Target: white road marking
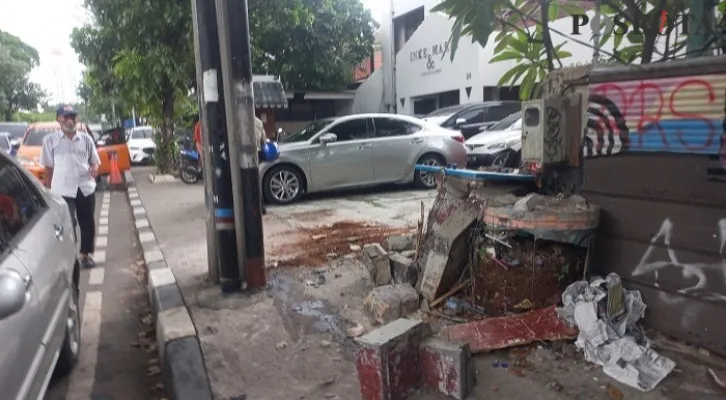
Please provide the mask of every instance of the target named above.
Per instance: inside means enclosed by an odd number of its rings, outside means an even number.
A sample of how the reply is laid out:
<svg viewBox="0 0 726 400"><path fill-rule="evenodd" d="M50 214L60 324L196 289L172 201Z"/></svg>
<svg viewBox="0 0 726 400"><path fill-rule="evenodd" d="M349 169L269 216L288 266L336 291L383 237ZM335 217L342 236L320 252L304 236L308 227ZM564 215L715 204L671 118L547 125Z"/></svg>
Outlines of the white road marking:
<svg viewBox="0 0 726 400"><path fill-rule="evenodd" d="M96 245L94 245L98 248L106 248L108 244L108 240L107 236L98 236L96 239Z"/></svg>
<svg viewBox="0 0 726 400"><path fill-rule="evenodd" d="M89 285L102 285L104 281L105 275L105 269L102 267L97 267L92 269L91 268L89 275L89 282L88 280Z"/></svg>
<svg viewBox="0 0 726 400"><path fill-rule="evenodd" d="M93 257L94 261L98 264L105 263L106 259L106 250L97 250L93 255Z"/></svg>
<svg viewBox="0 0 726 400"><path fill-rule="evenodd" d="M106 219L109 215L109 210L107 209L102 209L100 215L102 217L106 217Z"/></svg>
<svg viewBox="0 0 726 400"><path fill-rule="evenodd" d="M108 217L101 217L99 220L99 224L102 225L108 225L109 221Z"/></svg>
<svg viewBox="0 0 726 400"><path fill-rule="evenodd" d="M82 348L78 364L71 375L66 399L71 400L88 400L91 396L95 380L96 367L98 360L98 347L100 339L102 315L102 292L98 291L91 291L86 294L85 302L83 307L82 316L81 338Z"/></svg>
<svg viewBox="0 0 726 400"><path fill-rule="evenodd" d="M103 226L99 226L98 229L98 235L108 235L109 227L105 225Z"/></svg>

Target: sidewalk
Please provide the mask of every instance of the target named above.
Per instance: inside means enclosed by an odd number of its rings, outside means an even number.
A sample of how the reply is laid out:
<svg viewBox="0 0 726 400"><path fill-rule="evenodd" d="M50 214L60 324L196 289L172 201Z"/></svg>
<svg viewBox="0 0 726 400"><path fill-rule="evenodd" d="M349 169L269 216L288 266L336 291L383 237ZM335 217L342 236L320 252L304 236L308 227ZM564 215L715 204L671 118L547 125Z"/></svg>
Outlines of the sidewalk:
<svg viewBox="0 0 726 400"><path fill-rule="evenodd" d="M389 234L410 229L419 217L422 200L428 212L433 200L434 192L398 190L377 194L353 194L345 197L319 196L294 206L272 207L264 218L266 261L269 266L288 267L268 269L269 291L253 295L239 294L222 297L218 288L207 282L204 202L202 185L185 185L181 183L151 184L147 177L149 170L139 169L135 174L138 191L160 247L179 284L199 337L207 370L215 398L263 400L314 399L360 399L359 386L354 361L356 348L346 331L359 325L366 331L374 329L362 309L363 300L371 288L367 274L354 255L356 247L378 241ZM605 399L680 400L725 398L707 377L704 361L716 366L725 365L718 357L707 357L697 351L688 356L663 352L677 362L677 370L652 392L644 393L624 387L603 374L601 370L587 365L571 343L558 342L475 357L478 376L473 399ZM422 395L419 400L439 399ZM508 362L509 368L499 368L502 362Z"/></svg>
<svg viewBox="0 0 726 400"><path fill-rule="evenodd" d="M357 260L346 258L315 268L279 268L269 272L270 291L251 296L243 294L222 297L218 287L209 285L207 278L205 231L205 212L202 185L186 185L182 183L151 184L147 177L149 170L141 169L134 172L138 192L167 263L174 273L198 333L215 399L247 398L256 400L317 399L329 398L353 399L358 397L359 390L354 361L355 350L352 340L347 338L346 330L360 323L367 330L372 329L362 310L363 299L369 290L363 269ZM271 207L264 219L267 265L287 266L295 263L314 264L333 256L328 250L330 246L339 248L342 257L350 246L360 246L396 231L408 230L407 226L414 226L420 214L421 200L430 208L434 192L394 191L381 195L355 194L346 198L325 197L288 207ZM340 229L335 236L303 230L337 222ZM320 279L315 272L325 270L326 284L316 287L305 285L311 278ZM301 243L300 239L325 236L318 247ZM363 223L395 224L395 228L366 228Z"/></svg>

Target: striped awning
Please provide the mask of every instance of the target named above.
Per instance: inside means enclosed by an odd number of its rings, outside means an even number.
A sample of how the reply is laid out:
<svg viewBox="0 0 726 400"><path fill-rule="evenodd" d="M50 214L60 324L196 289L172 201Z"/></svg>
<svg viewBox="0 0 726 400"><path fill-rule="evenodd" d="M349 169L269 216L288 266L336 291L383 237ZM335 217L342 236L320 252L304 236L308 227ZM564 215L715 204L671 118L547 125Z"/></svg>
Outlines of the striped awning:
<svg viewBox="0 0 726 400"><path fill-rule="evenodd" d="M287 98L283 85L279 80L256 80L253 76L254 103L256 108L287 108L288 105Z"/></svg>

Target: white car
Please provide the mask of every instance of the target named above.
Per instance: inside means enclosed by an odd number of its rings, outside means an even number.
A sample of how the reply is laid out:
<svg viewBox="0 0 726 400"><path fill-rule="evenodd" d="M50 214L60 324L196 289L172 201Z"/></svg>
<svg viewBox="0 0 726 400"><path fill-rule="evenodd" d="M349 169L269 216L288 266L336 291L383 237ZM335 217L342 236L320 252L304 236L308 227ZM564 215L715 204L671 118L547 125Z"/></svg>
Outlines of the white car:
<svg viewBox="0 0 726 400"><path fill-rule="evenodd" d="M488 130L483 131L467 140L465 144L467 149L467 168L491 167L490 166L511 168L516 167L519 161L521 152L522 118L520 111L507 117L494 125Z"/></svg>
<svg viewBox="0 0 726 400"><path fill-rule="evenodd" d="M149 163L153 162L156 145L153 140L154 129L149 126L139 126L127 129L126 138L132 163L138 164L143 163Z"/></svg>

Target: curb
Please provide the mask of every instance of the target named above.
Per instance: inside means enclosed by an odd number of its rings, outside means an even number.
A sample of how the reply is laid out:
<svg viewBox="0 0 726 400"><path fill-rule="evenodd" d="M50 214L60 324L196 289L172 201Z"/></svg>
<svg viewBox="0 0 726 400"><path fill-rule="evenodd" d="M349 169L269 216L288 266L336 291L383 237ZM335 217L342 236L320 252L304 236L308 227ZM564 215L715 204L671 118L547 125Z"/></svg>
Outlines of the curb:
<svg viewBox="0 0 726 400"><path fill-rule="evenodd" d="M137 236L143 251L143 256L148 275L147 288L156 327L157 346L164 376L164 381L170 398L176 400L212 400L213 397L202 355L200 343L190 315L183 300L182 294L172 271L168 266L147 218L145 209L137 191L133 177L129 171L125 176L128 187L127 194L133 213Z"/></svg>

